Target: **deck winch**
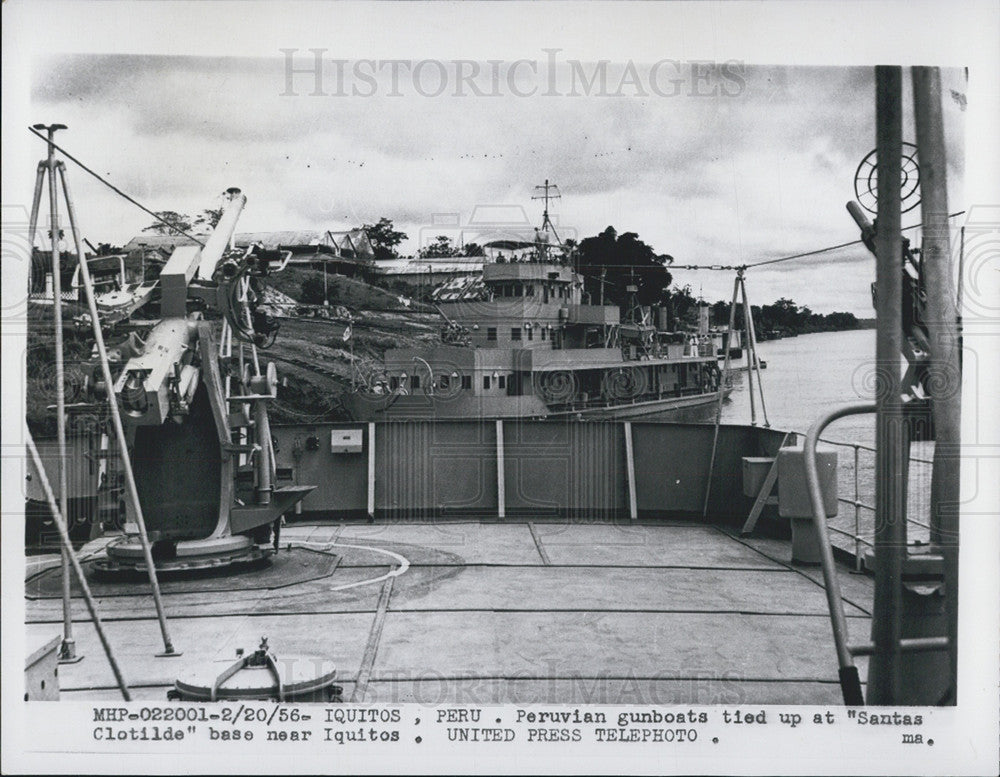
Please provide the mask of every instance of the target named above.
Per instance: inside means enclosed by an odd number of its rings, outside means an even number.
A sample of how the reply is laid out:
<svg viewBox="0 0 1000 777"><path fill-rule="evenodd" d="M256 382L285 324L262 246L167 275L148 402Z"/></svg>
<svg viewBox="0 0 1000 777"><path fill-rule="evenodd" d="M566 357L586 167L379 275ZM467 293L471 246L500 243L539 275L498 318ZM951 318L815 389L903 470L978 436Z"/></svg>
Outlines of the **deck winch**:
<svg viewBox="0 0 1000 777"><path fill-rule="evenodd" d="M157 571L211 568L261 561L274 551L268 544L282 515L313 489L312 485L275 487L274 455L267 406L277 395L278 378L273 363L261 368L258 349L273 340L277 325L257 304L260 281L269 268L254 249L227 250L246 198L238 189L229 189L221 220L203 246L187 245L176 248L160 274L161 316L136 354L127 361L112 387L127 429L137 491ZM125 539L108 547L106 560L96 566L102 574L143 569L146 563L139 535L128 528ZM213 317L223 316L221 334L217 337Z"/></svg>

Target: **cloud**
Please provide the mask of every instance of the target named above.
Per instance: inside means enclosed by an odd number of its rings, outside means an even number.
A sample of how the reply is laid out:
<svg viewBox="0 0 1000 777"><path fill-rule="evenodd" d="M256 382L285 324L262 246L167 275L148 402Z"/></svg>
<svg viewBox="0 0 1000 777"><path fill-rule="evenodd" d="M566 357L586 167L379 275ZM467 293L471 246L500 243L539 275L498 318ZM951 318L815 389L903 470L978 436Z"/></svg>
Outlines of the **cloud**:
<svg viewBox="0 0 1000 777"><path fill-rule="evenodd" d="M874 80L871 68L751 67L739 71L740 93L697 96L690 66L675 69L679 94L663 98L648 91L650 63L636 63L632 71L647 84L646 96L548 96L544 60L538 77L523 67L512 83L521 92L537 86L534 96L517 98L504 78L500 97L477 97L451 80L441 96L427 98L406 81L394 97L390 66L378 70L372 97L337 96L336 66L328 61L323 74L324 97L309 96L311 75L295 75L295 97L287 96L283 59L71 55L36 61L31 100L40 120L60 120L72 127L61 139L68 149L151 208L194 213L213 205L224 188L239 185L250 197L242 229L342 228L390 217L411 236L406 248L413 251L434 213L456 213L466 220L477 204L518 204L537 219L541 210L529 197L545 177L559 184L564 197L552 209L566 229L586 237L611 224L621 231L632 231L680 264L739 264L817 248L858 237L843 205L853 197L853 170L874 144ZM868 280L844 283L844 273L864 273L863 253L814 258L794 272L780 264L758 276L768 280L765 296L788 296L780 288L792 278L813 310L846 309L868 315ZM83 223L92 240L124 242L150 220L99 184L72 171ZM961 113L956 100L945 111L956 159L961 160ZM714 299L728 296L731 277L698 281ZM580 83L568 77L574 66L563 62L557 72L558 90L564 95ZM628 65L614 62L608 69L609 92L615 90ZM479 62L481 85L490 85L488 65ZM716 72L708 85L734 87ZM956 188L961 184L961 167L950 168ZM346 93L367 81L344 81ZM594 73L595 63L582 63L584 73ZM422 89L434 87L429 74Z"/></svg>

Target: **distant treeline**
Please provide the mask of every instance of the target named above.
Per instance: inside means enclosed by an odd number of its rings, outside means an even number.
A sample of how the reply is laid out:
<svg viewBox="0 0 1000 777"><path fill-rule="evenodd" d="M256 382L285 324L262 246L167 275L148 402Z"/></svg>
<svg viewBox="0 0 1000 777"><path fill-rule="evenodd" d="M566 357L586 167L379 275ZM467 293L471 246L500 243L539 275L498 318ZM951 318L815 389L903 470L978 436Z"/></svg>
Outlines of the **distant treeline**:
<svg viewBox="0 0 1000 777"><path fill-rule="evenodd" d="M834 312L827 314L815 313L805 306L799 306L791 299L781 298L772 304L760 306L751 305L755 331L761 339L771 336L869 328L874 325L874 319L859 319L851 312ZM715 324L724 326L728 324L729 302L720 300L712 305L712 319ZM742 305L738 303L736 313L736 328L743 330L743 316Z"/></svg>
<svg viewBox="0 0 1000 777"><path fill-rule="evenodd" d="M751 305L755 331L759 339L768 339L772 337L818 332L873 328L875 324L874 319L860 319L848 312L834 312L827 314L814 313L809 307L797 305L792 299L781 298L770 305ZM678 329L689 328L697 325L699 301L693 294L690 286L670 288L665 295L665 301L671 326ZM711 326L725 328L728 324L730 313L730 301L720 300L710 305ZM744 328L743 306L739 302L736 306L734 327L741 332Z"/></svg>
<svg viewBox="0 0 1000 777"><path fill-rule="evenodd" d="M670 255L658 253L632 232L619 233L610 225L601 233L574 243L576 268L583 277L585 299L593 303L618 304L625 315L632 304L659 306L665 308L669 327L680 329L696 325L699 300L694 296L690 285L680 287L674 284L669 268L674 260ZM761 337L867 328L874 324L869 320L859 320L853 313L837 312L819 315L785 297L769 305L751 306L756 330ZM729 301L719 301L711 305L714 326L727 326L729 318ZM736 326L743 330L742 305L737 305Z"/></svg>

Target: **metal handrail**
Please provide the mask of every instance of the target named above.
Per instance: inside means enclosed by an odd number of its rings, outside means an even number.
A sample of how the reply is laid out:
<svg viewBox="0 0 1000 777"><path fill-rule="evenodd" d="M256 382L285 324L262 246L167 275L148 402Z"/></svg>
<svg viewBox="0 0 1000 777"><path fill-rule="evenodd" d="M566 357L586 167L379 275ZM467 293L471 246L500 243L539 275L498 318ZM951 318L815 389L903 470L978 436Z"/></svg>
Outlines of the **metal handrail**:
<svg viewBox="0 0 1000 777"><path fill-rule="evenodd" d="M835 420L851 415L874 413L877 407L875 403L864 403L838 408L817 420L806 434L803 445L804 467L813 515L813 523L819 543L822 571L839 667L839 676L844 702L850 706L859 706L864 704L859 675L853 659L858 655L872 655L875 651L874 644L867 642L852 646L848 644L848 628L834 562L829 531L848 533L836 527L828 528L816 460L816 448L822 431ZM898 651L906 653L945 650L951 644L947 638L934 637L930 638L906 638L898 640ZM864 541L858 536L854 536L856 541Z"/></svg>
<svg viewBox="0 0 1000 777"><path fill-rule="evenodd" d="M813 520L819 544L824 583L839 666L839 678L845 703L851 706L859 706L864 704L858 671L848 644L848 629L828 531L816 460L816 447L821 432L832 422L845 416L874 413L877 406L873 403L864 403L838 408L817 420L806 434L803 445L804 467L813 514Z"/></svg>
<svg viewBox="0 0 1000 777"><path fill-rule="evenodd" d="M863 539L860 532L860 511L864 509L874 513L876 510L875 506L859 501L859 451L863 450L873 453L877 453L877 449L872 446L854 442L847 442L820 437L817 442L830 445L849 448L853 449L854 481L854 499L852 500L838 496L838 501L854 507L854 534L830 525L829 530L848 537L854 540L855 569L859 573L863 567L861 552L861 544L874 548L874 543ZM905 522L928 530L932 528L929 524L910 517L906 515ZM917 457L909 456L909 462L929 465L933 465L933 461ZM792 432L804 437L801 432Z"/></svg>
<svg viewBox="0 0 1000 777"><path fill-rule="evenodd" d="M878 451L875 447L859 443L841 441L824 438L820 438L819 442L826 444L844 447L850 447L859 450L865 450L874 453ZM934 461L911 456L909 461L931 465ZM796 434L802 434L798 432Z"/></svg>

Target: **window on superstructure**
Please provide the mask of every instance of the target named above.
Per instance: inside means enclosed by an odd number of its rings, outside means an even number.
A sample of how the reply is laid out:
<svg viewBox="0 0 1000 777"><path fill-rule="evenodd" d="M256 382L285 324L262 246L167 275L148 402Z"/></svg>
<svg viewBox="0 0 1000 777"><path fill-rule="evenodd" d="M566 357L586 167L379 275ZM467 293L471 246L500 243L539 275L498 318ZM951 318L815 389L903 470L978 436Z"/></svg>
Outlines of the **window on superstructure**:
<svg viewBox="0 0 1000 777"><path fill-rule="evenodd" d="M546 329L543 325L540 330L540 335L542 341L546 340Z"/></svg>
<svg viewBox="0 0 1000 777"><path fill-rule="evenodd" d="M526 331L527 340L532 341L533 339L533 328L527 328Z"/></svg>
<svg viewBox="0 0 1000 777"><path fill-rule="evenodd" d="M498 377L498 388L502 390L506 388L506 376L502 375Z"/></svg>
<svg viewBox="0 0 1000 777"><path fill-rule="evenodd" d="M463 375L461 379L462 381L462 389L467 390L472 390L472 376L468 375Z"/></svg>
<svg viewBox="0 0 1000 777"><path fill-rule="evenodd" d="M488 390L491 388L491 378L488 374L483 377L483 389Z"/></svg>
<svg viewBox="0 0 1000 777"><path fill-rule="evenodd" d="M497 327L487 327L487 341L493 342L497 341Z"/></svg>
<svg viewBox="0 0 1000 777"><path fill-rule="evenodd" d="M520 327L512 327L511 332L511 341L520 341L522 338L522 331Z"/></svg>
<svg viewBox="0 0 1000 777"><path fill-rule="evenodd" d="M411 378L411 389L415 390L420 388L420 375L412 375Z"/></svg>

